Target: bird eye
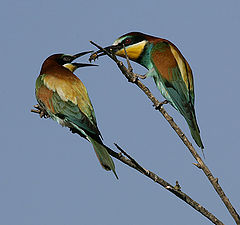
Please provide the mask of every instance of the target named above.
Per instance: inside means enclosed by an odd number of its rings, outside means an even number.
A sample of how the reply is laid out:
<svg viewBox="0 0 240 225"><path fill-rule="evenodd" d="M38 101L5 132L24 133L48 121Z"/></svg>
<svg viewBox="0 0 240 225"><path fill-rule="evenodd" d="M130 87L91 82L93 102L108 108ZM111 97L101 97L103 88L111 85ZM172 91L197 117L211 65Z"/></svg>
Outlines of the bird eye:
<svg viewBox="0 0 240 225"><path fill-rule="evenodd" d="M128 39L125 39L124 44L127 45L131 43L131 39L130 38L126 38Z"/></svg>
<svg viewBox="0 0 240 225"><path fill-rule="evenodd" d="M71 62L72 61L72 57L67 55L64 55L62 58L63 61L66 62Z"/></svg>

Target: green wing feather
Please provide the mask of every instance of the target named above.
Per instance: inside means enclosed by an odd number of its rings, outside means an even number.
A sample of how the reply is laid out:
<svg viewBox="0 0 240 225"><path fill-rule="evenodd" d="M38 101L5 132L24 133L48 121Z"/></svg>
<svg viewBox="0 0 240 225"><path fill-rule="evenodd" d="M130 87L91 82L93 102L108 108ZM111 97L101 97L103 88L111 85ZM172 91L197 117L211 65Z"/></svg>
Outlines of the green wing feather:
<svg viewBox="0 0 240 225"><path fill-rule="evenodd" d="M100 132L95 124L96 123L91 122L87 116L83 113L81 111L78 107L78 106L73 103L70 101L65 102L61 100L60 96L55 92L52 99L53 105L56 112L55 116L57 116L63 119L67 123L69 123L76 129L84 136L91 142L93 146L97 156L102 166L105 170L112 170L116 177L117 179L118 177L115 170L115 165L106 148L102 142L99 136L101 136Z"/></svg>
<svg viewBox="0 0 240 225"><path fill-rule="evenodd" d="M93 134L100 135L100 132L97 127L94 119L94 122L81 111L77 105L70 101L63 101L59 95L58 96L57 92L54 92L54 93L51 100L55 111L55 116L57 116L66 120L66 122L70 122L73 123L80 128Z"/></svg>
<svg viewBox="0 0 240 225"><path fill-rule="evenodd" d="M204 147L201 140L199 128L197 124L194 106L194 91L190 89L193 88L193 83L189 76L193 76L187 73L190 71L183 57L186 75L186 80L183 79L183 74L181 74L181 70L170 48L170 43L159 43L154 46L152 50L151 59L154 68L156 73L154 79L161 92L166 99L181 113L186 120L189 126L192 135L198 146L203 149Z"/></svg>

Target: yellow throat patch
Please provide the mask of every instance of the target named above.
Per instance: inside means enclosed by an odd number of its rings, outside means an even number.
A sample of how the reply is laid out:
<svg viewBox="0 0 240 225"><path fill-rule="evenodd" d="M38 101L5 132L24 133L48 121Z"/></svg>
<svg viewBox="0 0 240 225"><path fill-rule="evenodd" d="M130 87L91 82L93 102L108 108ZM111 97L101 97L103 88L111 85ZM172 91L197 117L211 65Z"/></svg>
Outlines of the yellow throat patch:
<svg viewBox="0 0 240 225"><path fill-rule="evenodd" d="M146 42L145 40L140 42L126 47L127 54L129 58L129 59L133 60L133 61L138 59L143 50L145 45L146 45L147 41ZM118 56L125 57L125 52L123 47L122 49L121 49L115 53Z"/></svg>
<svg viewBox="0 0 240 225"><path fill-rule="evenodd" d="M72 72L74 72L77 68L77 67L70 63L67 63L63 65L64 67L68 69Z"/></svg>

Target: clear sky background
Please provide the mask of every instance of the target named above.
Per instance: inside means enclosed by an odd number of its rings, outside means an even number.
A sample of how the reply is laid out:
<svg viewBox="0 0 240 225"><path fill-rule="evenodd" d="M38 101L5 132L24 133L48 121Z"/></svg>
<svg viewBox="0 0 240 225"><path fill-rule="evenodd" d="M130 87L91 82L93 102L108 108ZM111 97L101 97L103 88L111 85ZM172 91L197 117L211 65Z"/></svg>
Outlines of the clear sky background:
<svg viewBox="0 0 240 225"><path fill-rule="evenodd" d="M195 79L196 110L202 138L205 146L206 163L216 177L235 208L240 212L239 177L240 164L239 135L239 90L240 76L239 72L240 8L240 0L190 1L185 0L153 1L95 1L78 0L74 1L50 0L8 0L1 3L0 13L1 73L0 94L1 98L0 111L1 118L0 135L0 225L83 225L101 224L108 225L211 224L207 219L160 186L123 164L115 160L116 168L120 179L116 180L113 174L103 170L99 164L92 147L88 142L49 119L45 120L30 112L32 105L36 104L34 89L41 65L45 58L54 53L66 53L73 54L83 51L97 49L88 42L94 40L103 46L110 45L118 36L131 31L139 31L168 39L178 47L191 65ZM96 68L84 68L75 72L86 86L95 109L99 128L106 144L113 148L114 141L121 146L146 168L155 172L173 185L177 179L183 190L226 224L234 224L233 220L202 171L192 165L195 161L186 148L159 112L155 111L147 97L135 86L127 82L114 63L108 57L103 57L96 61L100 66ZM192 141L187 125L181 115L168 104L165 108ZM163 100L152 79L143 81L159 100ZM147 71L142 67L133 63L135 71L142 74ZM86 63L87 56L78 60ZM194 144L200 154L200 149Z"/></svg>

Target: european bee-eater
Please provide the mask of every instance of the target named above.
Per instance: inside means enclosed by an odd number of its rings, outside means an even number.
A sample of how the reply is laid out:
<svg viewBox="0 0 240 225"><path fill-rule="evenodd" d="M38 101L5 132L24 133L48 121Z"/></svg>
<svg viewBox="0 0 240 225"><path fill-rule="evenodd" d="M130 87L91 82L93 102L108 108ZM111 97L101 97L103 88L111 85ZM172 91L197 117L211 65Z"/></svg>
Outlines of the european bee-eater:
<svg viewBox="0 0 240 225"><path fill-rule="evenodd" d="M138 63L148 69L146 75L138 77L144 78L149 77L153 77L157 87L166 99L175 109L181 113L187 122L191 132L192 137L200 148L204 148L203 144L201 140L199 126L198 128L194 106L194 87L192 71L187 61L175 45L168 40L148 35L138 32L131 32L120 37L114 41L113 45L105 48L107 50L111 50L118 56L125 57L124 45L129 59ZM100 50L95 53L100 53L103 51ZM105 55L103 53L98 56Z"/></svg>
<svg viewBox="0 0 240 225"><path fill-rule="evenodd" d="M36 88L35 90L36 98L39 104L47 113L51 118L63 126L69 127L72 132L78 134L91 142L98 158L102 166L105 170L112 170L117 178L117 176L114 163L101 139L101 135L97 125L96 119L93 107L89 98L86 88L79 78L72 73L79 67L92 66L92 64L72 63L74 59L91 52L83 52L75 55L54 54L48 57L43 63L40 74L36 81Z"/></svg>

